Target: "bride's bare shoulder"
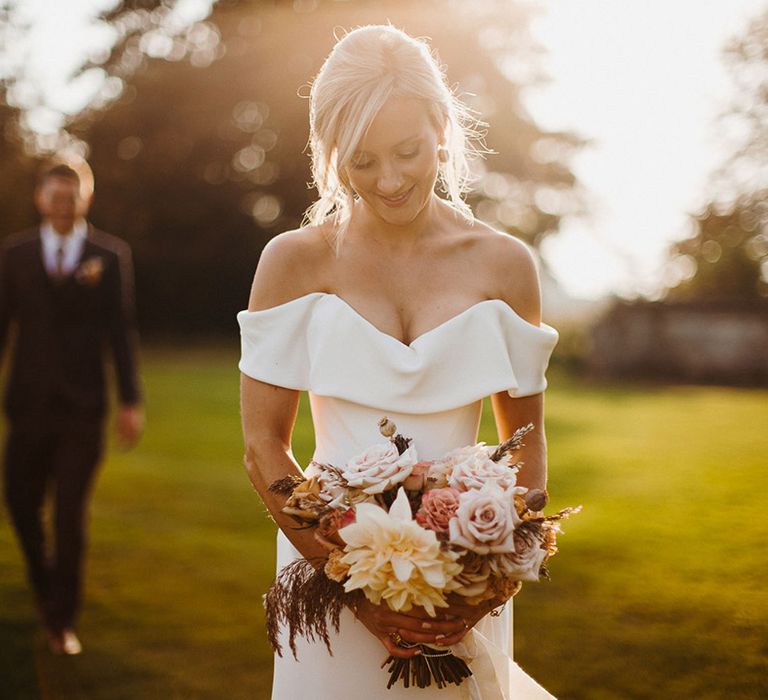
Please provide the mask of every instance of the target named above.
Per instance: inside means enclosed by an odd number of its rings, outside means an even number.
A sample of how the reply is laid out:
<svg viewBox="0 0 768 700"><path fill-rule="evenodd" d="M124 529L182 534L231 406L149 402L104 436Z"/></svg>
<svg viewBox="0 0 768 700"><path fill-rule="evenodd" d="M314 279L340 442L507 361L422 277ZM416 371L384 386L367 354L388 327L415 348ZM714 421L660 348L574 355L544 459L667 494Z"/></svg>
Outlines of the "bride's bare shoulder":
<svg viewBox="0 0 768 700"><path fill-rule="evenodd" d="M511 234L500 232L481 222L475 221L471 226L474 245L475 258L486 272L493 296L505 301L524 319L534 324L539 324L541 319L541 305L539 275L534 253L528 245Z"/></svg>
<svg viewBox="0 0 768 700"><path fill-rule="evenodd" d="M254 277L248 307L251 311L269 308L316 291L324 291L325 281L325 273L333 256L333 251L328 240L328 232L323 226L307 226L279 234L266 244L261 254Z"/></svg>

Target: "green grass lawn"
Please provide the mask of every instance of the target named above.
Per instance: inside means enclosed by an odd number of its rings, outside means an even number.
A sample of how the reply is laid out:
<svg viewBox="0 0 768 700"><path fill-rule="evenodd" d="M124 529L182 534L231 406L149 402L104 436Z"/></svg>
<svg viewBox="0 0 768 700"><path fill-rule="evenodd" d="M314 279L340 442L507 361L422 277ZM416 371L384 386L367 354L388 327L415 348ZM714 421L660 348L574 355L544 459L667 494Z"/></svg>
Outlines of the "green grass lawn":
<svg viewBox="0 0 768 700"><path fill-rule="evenodd" d="M566 523L560 553L551 563L552 581L526 586L515 602L516 659L561 699L658 698L766 698L767 595L765 474L768 461L768 391L702 387L594 386L555 374L547 398L552 506L583 503L585 511ZM274 574L273 528L241 465L241 442L237 404L236 350L149 350L144 358L148 428L140 447L130 453L111 452L102 470L93 502L86 602L80 628L87 652L78 658L53 658L45 652L23 579L20 559L4 510L0 518L0 698L135 699L197 698L258 700L269 697L271 655L263 631L261 596ZM305 401L295 435L295 453L303 463L312 455L312 435ZM480 438L493 443L492 419L486 411Z"/></svg>

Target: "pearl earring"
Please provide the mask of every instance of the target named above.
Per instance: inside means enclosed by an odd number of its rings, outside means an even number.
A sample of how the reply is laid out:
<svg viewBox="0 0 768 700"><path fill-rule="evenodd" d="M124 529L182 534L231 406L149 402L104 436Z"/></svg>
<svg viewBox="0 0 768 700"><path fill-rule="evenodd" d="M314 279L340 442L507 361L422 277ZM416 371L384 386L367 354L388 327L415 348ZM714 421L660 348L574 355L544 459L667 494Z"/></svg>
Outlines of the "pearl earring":
<svg viewBox="0 0 768 700"><path fill-rule="evenodd" d="M439 163L447 163L449 159L449 153L446 147L440 144L437 149L437 155Z"/></svg>

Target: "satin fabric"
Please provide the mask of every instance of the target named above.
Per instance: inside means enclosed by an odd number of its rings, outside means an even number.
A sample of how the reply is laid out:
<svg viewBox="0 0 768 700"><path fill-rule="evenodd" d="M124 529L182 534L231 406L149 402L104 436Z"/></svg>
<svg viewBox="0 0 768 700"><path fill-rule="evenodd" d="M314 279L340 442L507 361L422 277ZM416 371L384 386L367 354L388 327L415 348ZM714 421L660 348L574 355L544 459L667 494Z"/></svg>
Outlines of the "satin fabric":
<svg viewBox="0 0 768 700"><path fill-rule="evenodd" d="M380 331L339 296L316 291L267 310L238 313L242 342L241 371L252 378L275 385L309 392L316 444L313 460L338 465L383 439L378 430L378 421L384 414L396 423L399 432L410 437L420 459L434 459L451 449L476 442L483 397L506 390L513 398L537 394L546 388L545 369L558 336L553 327L529 324L502 300L482 300L407 344ZM485 616L454 650L468 660L474 675L460 686L386 689L388 674L379 668L387 654L384 648L348 610L342 614L340 633L332 635L332 656L321 643L298 642L298 659L293 658L286 643L284 657L275 657L272 700L291 700L302 697L314 700L460 700L534 700L553 697L512 661L512 605L509 601L499 617ZM280 531L277 540L278 570L300 555Z"/></svg>

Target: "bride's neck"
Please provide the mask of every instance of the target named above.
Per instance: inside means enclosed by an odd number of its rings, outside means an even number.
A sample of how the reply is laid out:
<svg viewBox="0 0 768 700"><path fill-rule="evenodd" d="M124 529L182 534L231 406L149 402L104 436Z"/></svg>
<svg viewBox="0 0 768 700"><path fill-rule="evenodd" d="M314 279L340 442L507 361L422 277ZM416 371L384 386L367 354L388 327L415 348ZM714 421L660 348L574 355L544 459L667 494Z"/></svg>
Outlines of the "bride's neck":
<svg viewBox="0 0 768 700"><path fill-rule="evenodd" d="M437 196L433 196L428 203L418 214L413 221L403 225L392 224L383 220L362 202L357 202L349 221L347 236L353 236L369 242L374 242L381 247L396 251L402 251L414 248L432 234L436 228L436 222L440 215L440 203Z"/></svg>

